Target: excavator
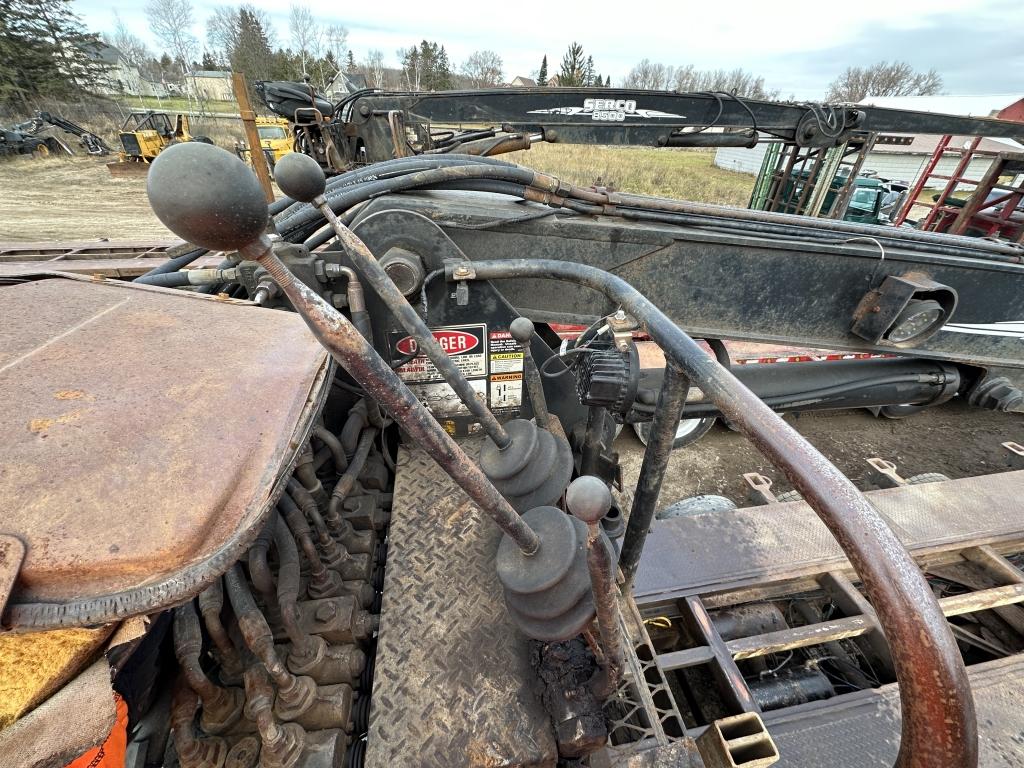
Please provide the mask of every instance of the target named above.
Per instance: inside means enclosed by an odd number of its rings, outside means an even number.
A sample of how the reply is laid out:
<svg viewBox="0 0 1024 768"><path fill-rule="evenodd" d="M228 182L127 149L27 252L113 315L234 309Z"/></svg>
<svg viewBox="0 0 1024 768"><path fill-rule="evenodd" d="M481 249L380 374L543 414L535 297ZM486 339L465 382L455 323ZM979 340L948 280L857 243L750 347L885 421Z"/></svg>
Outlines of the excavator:
<svg viewBox="0 0 1024 768"><path fill-rule="evenodd" d="M109 154L111 150L102 139L73 122L47 112L37 112L32 118L8 129L0 130L0 156L9 155L34 155L40 157L55 155L74 155L73 151L69 145L56 136L41 134L45 129L52 126L78 138L81 146L88 154L100 156Z"/></svg>
<svg viewBox="0 0 1024 768"><path fill-rule="evenodd" d="M130 279L119 257L82 275L52 256L0 263L6 321L0 327L0 502L0 751L7 766L246 768L457 766L755 768L1012 768L1024 761L1024 445L1024 346L1015 323L1024 313L1024 251L1015 243L702 204L577 185L475 150L504 136L466 138L446 152L433 132L406 144L404 107L471 103L443 94L361 95L341 106L357 125L330 137L341 154L361 139L364 161L328 177L318 157L293 151L275 164L280 198L270 203L252 170L231 152L195 141L165 147L151 164L146 189L155 216L182 241L151 269ZM1020 124L854 107L756 103L722 96L553 90L538 102L510 89L505 104L541 112L524 136L627 138L672 142L751 141L753 128L791 141L836 141L842 132L883 126L1015 135ZM795 427L794 413L905 404L952 412L914 451L928 457L938 444L957 449L957 471L909 473L893 439L862 446L870 472L843 472ZM668 492L696 454L671 455L680 418L719 417L740 433L729 449L759 457L726 504L712 508ZM725 339L849 352L793 365L733 365ZM614 438L619 425L647 424L641 460L627 467ZM656 370L642 363L640 345L654 345L664 362ZM582 328L571 340L554 333L559 324Z"/></svg>

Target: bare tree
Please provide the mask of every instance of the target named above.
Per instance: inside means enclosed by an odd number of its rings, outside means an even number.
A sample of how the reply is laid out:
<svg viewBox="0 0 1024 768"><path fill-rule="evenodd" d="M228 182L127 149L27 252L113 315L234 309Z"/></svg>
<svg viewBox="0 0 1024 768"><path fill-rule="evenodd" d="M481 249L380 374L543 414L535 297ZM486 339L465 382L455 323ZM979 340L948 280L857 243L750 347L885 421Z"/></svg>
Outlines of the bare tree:
<svg viewBox="0 0 1024 768"><path fill-rule="evenodd" d="M189 63L195 59L198 49L198 41L192 32L193 22L193 7L190 0L148 0L145 11L151 32L162 42L181 63L183 76L191 69ZM192 74L192 93L201 104L194 75Z"/></svg>
<svg viewBox="0 0 1024 768"><path fill-rule="evenodd" d="M668 88L674 76L674 68L660 63L653 62L645 58L631 69L623 81L623 87L650 90L662 90Z"/></svg>
<svg viewBox="0 0 1024 768"><path fill-rule="evenodd" d="M207 21L207 32L206 37L208 47L219 53L222 59L227 60L238 43L239 29L239 12L237 8L228 6L217 6Z"/></svg>
<svg viewBox="0 0 1024 768"><path fill-rule="evenodd" d="M740 68L729 70L700 70L691 65L686 65L675 69L671 79L671 87L678 92L711 92L726 93L741 97L761 99L776 99L780 91L767 88L763 78Z"/></svg>
<svg viewBox="0 0 1024 768"><path fill-rule="evenodd" d="M890 62L882 61L865 68L857 67L849 67L830 84L825 100L832 102L858 102L869 96L888 96L933 95L939 93L942 87L942 79L934 69L924 72L917 72L906 62Z"/></svg>
<svg viewBox="0 0 1024 768"><path fill-rule="evenodd" d="M309 8L303 4L292 3L290 7L289 22L289 29L291 41L300 57L301 67L304 74L309 74L309 62L316 59L314 49L319 48L322 43L320 30Z"/></svg>
<svg viewBox="0 0 1024 768"><path fill-rule="evenodd" d="M460 67L460 73L470 81L473 87L478 88L491 87L501 85L504 80L502 59L497 53L487 50L473 52Z"/></svg>
<svg viewBox="0 0 1024 768"><path fill-rule="evenodd" d="M348 52L347 39L349 34L347 28L341 25L329 25L324 34L324 41L325 53L330 53L340 70L344 68L344 62Z"/></svg>
<svg viewBox="0 0 1024 768"><path fill-rule="evenodd" d="M370 86L376 88L385 88L384 80L385 70L383 52L377 49L373 49L369 51L363 67L367 75Z"/></svg>
<svg viewBox="0 0 1024 768"><path fill-rule="evenodd" d="M129 31L117 11L115 9L114 16L116 24L114 33L110 35L103 35L104 40L110 45L118 49L129 63L141 69L152 58L152 54L141 39Z"/></svg>

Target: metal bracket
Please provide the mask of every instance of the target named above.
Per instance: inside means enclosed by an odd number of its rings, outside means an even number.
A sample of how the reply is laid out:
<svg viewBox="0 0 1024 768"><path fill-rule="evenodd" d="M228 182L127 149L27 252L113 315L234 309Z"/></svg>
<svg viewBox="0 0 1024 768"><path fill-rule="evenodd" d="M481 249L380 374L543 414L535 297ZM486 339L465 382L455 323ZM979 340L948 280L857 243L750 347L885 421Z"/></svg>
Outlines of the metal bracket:
<svg viewBox="0 0 1024 768"><path fill-rule="evenodd" d="M1024 469L1024 446L1016 442L1008 441L1001 444L1009 453L1007 457L1007 464L1013 469L1017 470Z"/></svg>
<svg viewBox="0 0 1024 768"><path fill-rule="evenodd" d="M777 498L771 490L773 480L756 472L752 472L743 474L743 478L749 487L749 491L748 495L751 501L757 505L765 505L777 503Z"/></svg>
<svg viewBox="0 0 1024 768"><path fill-rule="evenodd" d="M759 715L753 711L733 716L719 719L711 723L706 731L697 738L697 745L706 768L763 768L777 762L780 758L778 750Z"/></svg>
<svg viewBox="0 0 1024 768"><path fill-rule="evenodd" d="M907 485L907 480L898 474L896 464L877 457L865 459L872 469L872 475L873 479L878 486L882 488L895 488Z"/></svg>

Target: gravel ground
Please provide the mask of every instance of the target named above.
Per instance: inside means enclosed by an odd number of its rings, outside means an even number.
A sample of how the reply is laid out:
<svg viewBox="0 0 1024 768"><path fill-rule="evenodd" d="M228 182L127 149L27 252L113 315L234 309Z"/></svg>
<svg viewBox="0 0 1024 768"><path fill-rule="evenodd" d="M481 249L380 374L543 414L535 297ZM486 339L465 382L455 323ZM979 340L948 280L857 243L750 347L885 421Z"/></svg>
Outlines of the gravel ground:
<svg viewBox="0 0 1024 768"><path fill-rule="evenodd" d="M833 411L786 415L786 419L861 489L870 489L867 458L880 457L895 463L903 477L926 472L940 472L954 479L1009 470L1004 441L1024 442L1024 415L997 413L970 407L957 400L900 420L876 418L865 410ZM756 471L773 479L773 491L778 493L791 489L782 474L771 466L744 437L718 423L698 443L673 451L658 507L691 496L710 493L724 495L744 507L747 489L742 474ZM624 429L614 445L621 458L625 486L632 489L641 466L643 447L631 429Z"/></svg>

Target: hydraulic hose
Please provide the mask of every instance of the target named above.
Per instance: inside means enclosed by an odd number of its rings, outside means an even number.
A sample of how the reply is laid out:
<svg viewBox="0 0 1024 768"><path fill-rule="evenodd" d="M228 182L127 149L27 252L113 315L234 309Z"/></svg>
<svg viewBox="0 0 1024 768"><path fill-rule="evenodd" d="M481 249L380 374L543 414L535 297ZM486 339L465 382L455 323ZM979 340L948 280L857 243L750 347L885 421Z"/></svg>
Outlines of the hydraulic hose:
<svg viewBox="0 0 1024 768"><path fill-rule="evenodd" d="M599 291L638 320L666 355L773 464L781 469L833 534L862 581L890 647L899 686L903 717L900 750L895 765L899 768L975 768L978 760L977 722L964 663L935 595L908 552L879 514L847 478L801 436L640 293L622 279L594 267L558 260L474 261L476 279L541 278L560 280Z"/></svg>
<svg viewBox="0 0 1024 768"><path fill-rule="evenodd" d="M340 474L344 472L348 466L348 461L341 443L337 436L332 433L324 426L318 425L313 428L313 434L327 446L331 452L334 462L336 471Z"/></svg>

